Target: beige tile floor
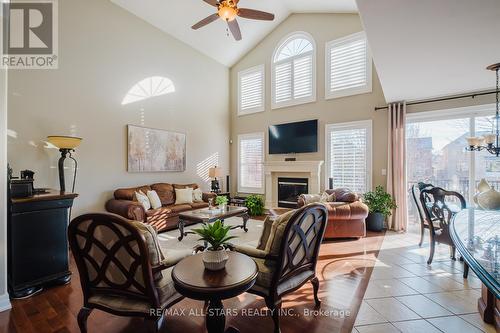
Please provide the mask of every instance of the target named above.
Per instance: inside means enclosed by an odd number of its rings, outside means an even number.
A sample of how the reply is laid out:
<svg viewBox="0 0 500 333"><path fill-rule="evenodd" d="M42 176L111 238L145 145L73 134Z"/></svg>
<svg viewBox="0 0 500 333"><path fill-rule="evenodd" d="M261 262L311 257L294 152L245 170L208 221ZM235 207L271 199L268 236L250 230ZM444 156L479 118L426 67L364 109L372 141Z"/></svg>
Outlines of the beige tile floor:
<svg viewBox="0 0 500 333"><path fill-rule="evenodd" d="M365 333L392 332L430 333L439 332L484 332L491 333L495 332L494 327L483 322L477 311L477 300L480 294L481 282L471 271L467 280L462 277L463 263L449 259L449 248L444 245L437 246L432 266L426 264L429 252L429 244L425 241L422 247L418 246L419 234L412 230L406 234L387 232L355 323L353 332Z"/></svg>

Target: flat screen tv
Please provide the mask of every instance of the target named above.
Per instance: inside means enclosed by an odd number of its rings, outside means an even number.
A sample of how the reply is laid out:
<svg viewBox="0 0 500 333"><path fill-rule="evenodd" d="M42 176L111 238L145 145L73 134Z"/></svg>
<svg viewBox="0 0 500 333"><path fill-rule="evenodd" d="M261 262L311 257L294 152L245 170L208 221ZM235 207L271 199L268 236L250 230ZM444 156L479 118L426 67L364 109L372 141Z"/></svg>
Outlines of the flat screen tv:
<svg viewBox="0 0 500 333"><path fill-rule="evenodd" d="M271 125L269 128L269 154L280 154L303 153L318 152L318 120L309 120L311 121L306 121L283 124L275 125Z"/></svg>

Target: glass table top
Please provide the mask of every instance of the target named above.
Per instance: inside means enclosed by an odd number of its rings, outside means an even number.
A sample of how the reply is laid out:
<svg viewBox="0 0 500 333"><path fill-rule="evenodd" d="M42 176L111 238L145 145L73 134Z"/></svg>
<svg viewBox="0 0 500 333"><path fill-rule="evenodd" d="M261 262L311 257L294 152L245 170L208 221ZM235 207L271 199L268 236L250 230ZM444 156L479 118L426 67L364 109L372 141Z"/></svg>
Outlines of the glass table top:
<svg viewBox="0 0 500 333"><path fill-rule="evenodd" d="M458 250L462 255L469 266L489 289L499 298L500 292L500 211L488 211L470 208L457 212L450 226L451 236Z"/></svg>

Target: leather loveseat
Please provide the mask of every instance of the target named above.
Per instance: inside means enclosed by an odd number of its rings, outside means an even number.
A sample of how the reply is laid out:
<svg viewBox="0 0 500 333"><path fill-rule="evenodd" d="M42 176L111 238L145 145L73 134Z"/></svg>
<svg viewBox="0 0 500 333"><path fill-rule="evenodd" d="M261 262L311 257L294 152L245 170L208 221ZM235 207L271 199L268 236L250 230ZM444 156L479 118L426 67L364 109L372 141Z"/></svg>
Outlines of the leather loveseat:
<svg viewBox="0 0 500 333"><path fill-rule="evenodd" d="M186 211L208 207L208 200L216 196L214 193L203 193L203 201L195 202L188 204L182 204L176 205L175 189L182 189L188 187L195 189L199 187L197 184L178 184L158 183L156 184L148 185L132 188L127 188L117 189L114 193L114 199L109 200L106 204L106 210L132 220L140 221L153 226L160 232L177 228L178 219L179 213ZM142 205L134 199L135 192L140 190L144 193L153 190L157 192L163 206L158 209L151 209L146 211Z"/></svg>
<svg viewBox="0 0 500 333"><path fill-rule="evenodd" d="M330 190L325 190L330 195L335 193L335 201L325 203L328 210L328 224L327 224L324 238L360 238L366 236L365 220L369 212L368 206L363 203L358 195L350 190L345 188ZM304 194L299 196L298 202L298 206L301 207L307 204L320 201L321 195L309 194Z"/></svg>

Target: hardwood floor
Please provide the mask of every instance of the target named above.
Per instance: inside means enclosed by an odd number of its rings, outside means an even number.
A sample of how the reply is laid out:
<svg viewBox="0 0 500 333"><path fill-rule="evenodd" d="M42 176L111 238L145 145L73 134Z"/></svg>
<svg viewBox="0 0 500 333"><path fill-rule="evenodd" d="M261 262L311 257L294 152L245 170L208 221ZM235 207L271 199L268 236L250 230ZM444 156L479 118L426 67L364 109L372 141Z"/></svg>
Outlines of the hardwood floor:
<svg viewBox="0 0 500 333"><path fill-rule="evenodd" d="M284 298L283 308L287 309L288 315L281 317L282 332L306 332L310 333L329 332L351 332L358 311L384 236L379 233L369 233L367 239L326 242L322 245L317 269L320 282L320 295L323 313L315 313L307 315L307 311L314 310L312 287L309 283L294 293ZM71 262L73 277L68 285L51 288L26 300L12 300L12 310L0 313L0 332L31 332L35 333L54 332L79 332L76 316L82 304L82 296L76 266ZM241 333L250 332L273 332L272 320L268 316L253 317L258 310L265 311L266 307L262 298L248 294L244 294L239 297L224 301L225 309L237 309L237 315L227 317L227 323L240 329ZM203 303L185 298L172 309L173 313L167 315L162 332L179 333L200 333L205 332L204 324ZM109 333L120 332L141 332L146 330L141 319L117 317L95 310L90 316L88 322L89 332Z"/></svg>

